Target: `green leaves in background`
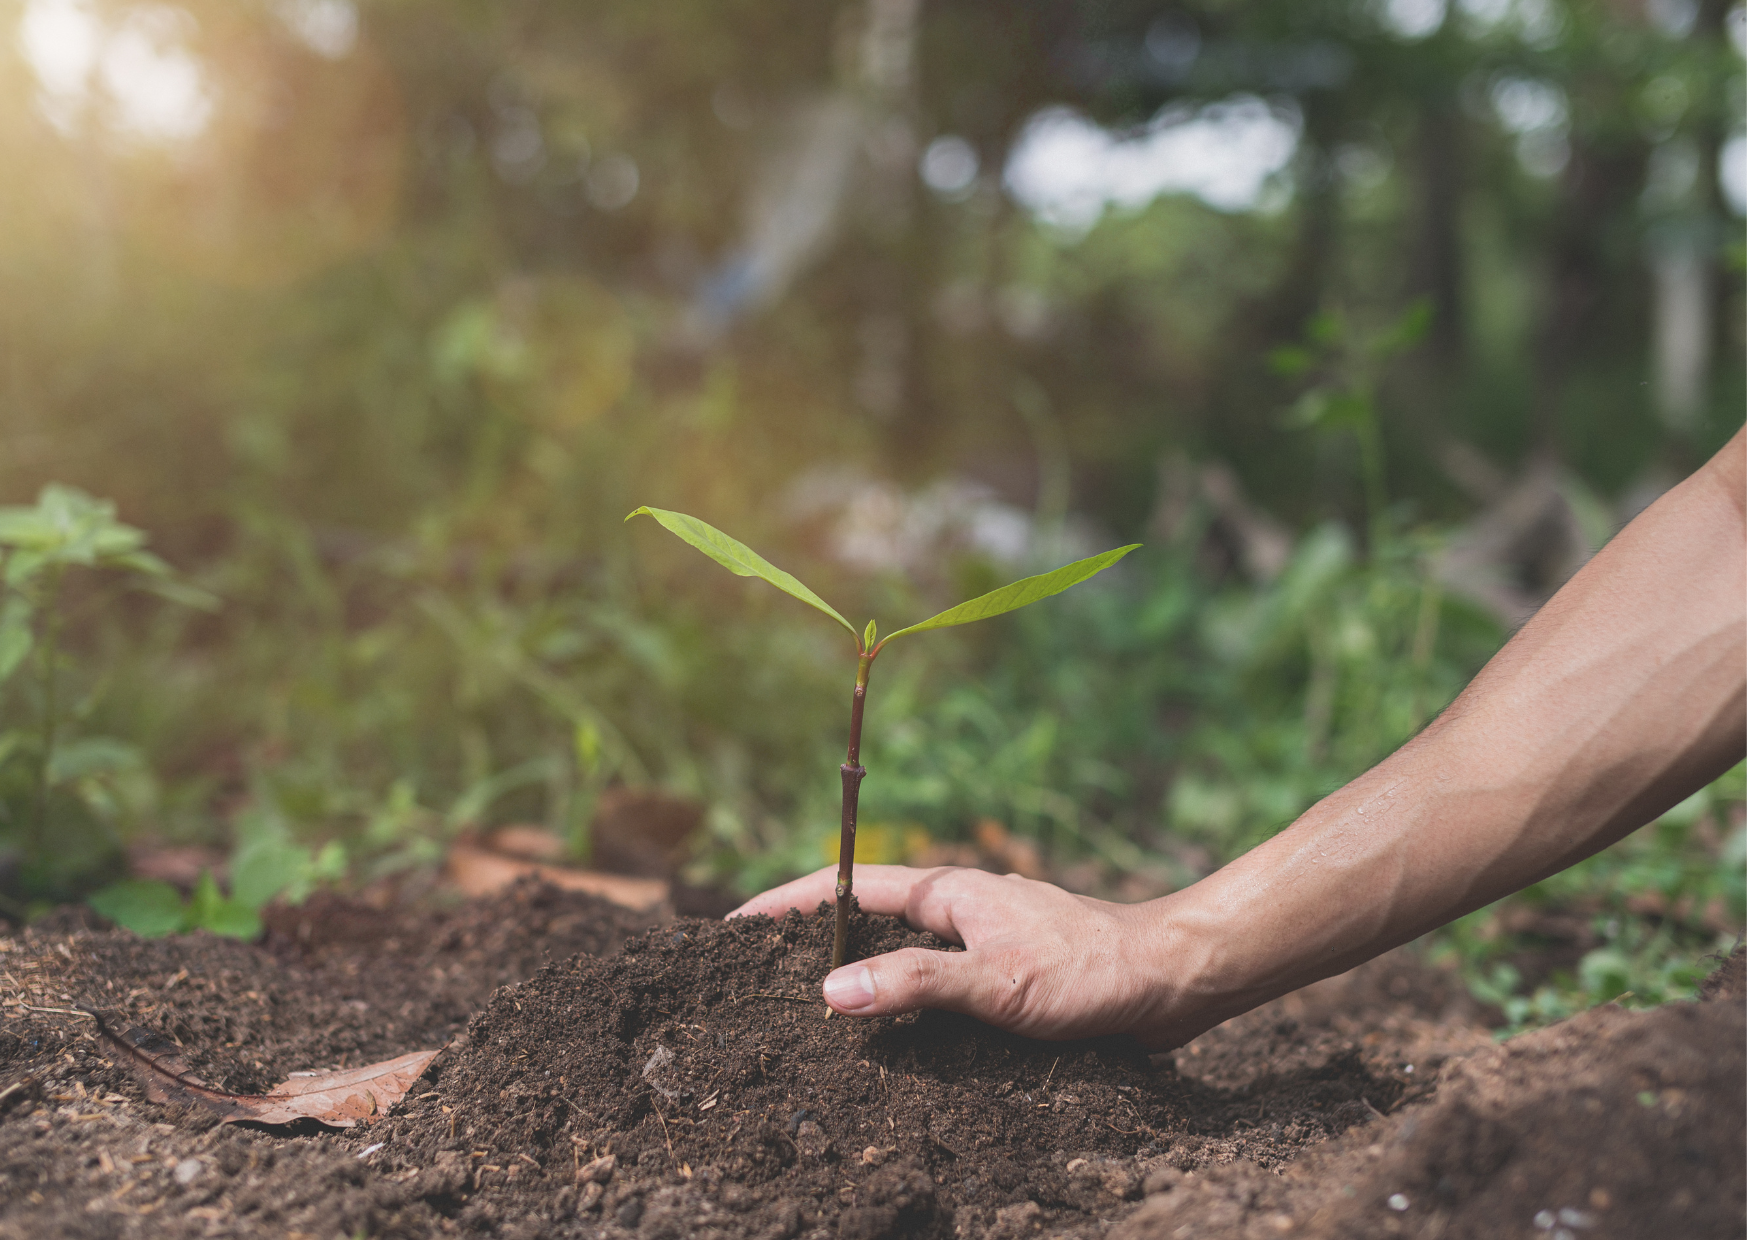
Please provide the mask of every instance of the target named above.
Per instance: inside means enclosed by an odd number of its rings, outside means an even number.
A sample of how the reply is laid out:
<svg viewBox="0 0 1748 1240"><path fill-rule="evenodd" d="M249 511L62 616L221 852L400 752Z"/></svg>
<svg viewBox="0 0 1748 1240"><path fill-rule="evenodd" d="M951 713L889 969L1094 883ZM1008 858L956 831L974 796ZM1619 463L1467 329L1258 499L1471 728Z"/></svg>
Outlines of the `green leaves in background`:
<svg viewBox="0 0 1748 1240"><path fill-rule="evenodd" d="M0 607L0 687L4 684L23 662L33 647L32 610L27 600L18 595L7 599Z"/></svg>
<svg viewBox="0 0 1748 1240"><path fill-rule="evenodd" d="M237 899L224 896L210 872L203 872L189 900L185 915L188 929L205 929L217 935L246 940L255 939L263 928L257 910Z"/></svg>
<svg viewBox="0 0 1748 1240"><path fill-rule="evenodd" d="M157 880L128 879L111 885L93 894L88 902L97 913L143 937L151 938L202 929L224 936L247 940L258 936L262 928L257 910L235 899L225 897L209 872L203 872L192 895L186 902L172 884Z"/></svg>
<svg viewBox="0 0 1748 1240"><path fill-rule="evenodd" d="M772 565L743 544L703 521L685 514L644 506L627 515L627 521L638 515L650 515L664 527L738 576L759 578L830 616L854 635L857 631L842 615L796 578Z"/></svg>
<svg viewBox="0 0 1748 1240"><path fill-rule="evenodd" d="M4 584L19 590L44 573L72 567L117 569L139 574L139 585L174 602L204 610L216 609L217 601L211 594L178 580L168 564L145 549L146 535L140 530L117 520L115 503L93 497L78 488L52 483L42 488L35 506L0 506L0 552L4 552ZM4 680L7 658L17 647L16 638L8 639L9 620L0 613L0 680Z"/></svg>
<svg viewBox="0 0 1748 1240"><path fill-rule="evenodd" d="M1061 592L1097 574L1138 548L1141 544L1132 544L1080 560L1043 574L1025 578L958 605L921 622L889 635L885 641L910 633L959 625L1004 614Z"/></svg>
<svg viewBox="0 0 1748 1240"><path fill-rule="evenodd" d="M185 928L186 909L183 897L171 884L158 880L128 879L110 885L93 894L88 901L91 908L102 916L144 937L159 937L181 931Z"/></svg>
<svg viewBox="0 0 1748 1240"><path fill-rule="evenodd" d="M114 503L97 499L76 488L51 483L41 490L36 506L0 506L0 547L7 548L5 584L16 587L46 568L70 566L125 568L157 578L168 578L171 570L161 559L144 550L145 534L116 520Z"/></svg>
<svg viewBox="0 0 1748 1240"><path fill-rule="evenodd" d="M258 808L237 819L238 844L230 862L230 896L224 895L211 873L204 871L186 902L173 885L157 880L127 879L93 893L88 902L97 913L146 938L201 929L229 937L248 940L261 934L259 910L276 898L295 905L302 902L319 882L334 882L346 877L349 859L345 847L333 840L316 851L294 843L283 819Z"/></svg>

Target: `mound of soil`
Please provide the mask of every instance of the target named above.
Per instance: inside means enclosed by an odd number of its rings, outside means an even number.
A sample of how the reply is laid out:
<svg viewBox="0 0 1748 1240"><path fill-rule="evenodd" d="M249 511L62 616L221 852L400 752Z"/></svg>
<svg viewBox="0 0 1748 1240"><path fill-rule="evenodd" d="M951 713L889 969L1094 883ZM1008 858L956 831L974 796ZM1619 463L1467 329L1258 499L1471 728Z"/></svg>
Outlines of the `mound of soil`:
<svg viewBox="0 0 1748 1240"><path fill-rule="evenodd" d="M1141 1195L1148 1173L1239 1156L1272 1166L1399 1101L1406 1082L1349 1047L1285 1058L1259 1105L1254 1088L1180 1076L1169 1056L1157 1066L1127 1042L1044 1043L1007 1035L946 1012L875 1021L831 1019L816 993L830 956L830 917L683 921L633 941L613 960L577 959L496 994L437 1083L443 1108L421 1104L375 1131L389 1173L449 1163L469 1175L463 1191L430 1201L472 1229L551 1234L568 1224L610 1235L773 1237L817 1230L863 1238L984 1234L1006 1212L1048 1213L1059 1227L1095 1223ZM886 918L855 921L859 954L943 944Z"/></svg>
<svg viewBox="0 0 1748 1240"><path fill-rule="evenodd" d="M1432 1101L1322 1147L1280 1177L1238 1163L1152 1199L1113 1234L1120 1240L1162 1240L1184 1236L1356 1238L1413 1236L1456 1240L1490 1240L1498 1236L1741 1237L1748 1200L1744 1130L1745 1069L1744 957L1740 947L1704 988L1705 1001L1633 1012L1609 1004L1447 1065Z"/></svg>
<svg viewBox="0 0 1748 1240"><path fill-rule="evenodd" d="M1122 1042L1032 1043L945 1013L863 1023L826 1015L816 989L829 955L829 918L677 920L653 929L593 898L526 885L503 897L443 913L382 913L338 900L277 915L258 947L198 935L153 942L68 924L0 942L0 1237L679 1237L1253 1236L1741 1235L1743 1136L1741 957L1717 1001L1638 1013L1609 1007L1498 1047L1459 984L1402 951L1232 1021L1172 1055L1148 1058ZM104 1055L76 1002L176 1036L197 1072L232 1090L258 1089L294 1070L346 1066L449 1043L422 1083L384 1120L345 1133L251 1129L156 1105ZM887 919L857 918L858 951L940 945Z"/></svg>

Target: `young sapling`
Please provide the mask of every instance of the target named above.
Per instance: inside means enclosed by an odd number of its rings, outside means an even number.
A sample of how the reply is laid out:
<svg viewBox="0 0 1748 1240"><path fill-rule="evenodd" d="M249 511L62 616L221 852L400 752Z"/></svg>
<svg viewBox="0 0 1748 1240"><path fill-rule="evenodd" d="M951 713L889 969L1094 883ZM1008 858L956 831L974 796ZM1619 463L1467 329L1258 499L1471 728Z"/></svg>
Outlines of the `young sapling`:
<svg viewBox="0 0 1748 1240"><path fill-rule="evenodd" d="M963 603L882 638L873 620L860 632L836 610L796 578L779 569L741 543L700 520L687 514L644 506L627 516L649 515L674 534L738 576L759 578L835 619L856 641L857 670L853 690L847 758L840 768L842 791L838 877L835 890L836 911L832 969L845 964L849 903L853 888L853 871L859 789L866 772L859 760L864 712L870 670L879 653L894 639L909 634L968 623L1010 612L1066 590L1115 563L1141 544L1131 544L1070 563L1044 574L1028 577Z"/></svg>

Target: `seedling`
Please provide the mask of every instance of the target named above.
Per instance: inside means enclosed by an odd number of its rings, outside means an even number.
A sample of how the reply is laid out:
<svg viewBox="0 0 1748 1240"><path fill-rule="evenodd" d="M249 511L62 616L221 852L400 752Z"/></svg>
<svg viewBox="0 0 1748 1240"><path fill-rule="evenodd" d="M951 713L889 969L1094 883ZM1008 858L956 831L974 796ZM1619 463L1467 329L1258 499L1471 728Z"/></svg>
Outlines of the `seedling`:
<svg viewBox="0 0 1748 1240"><path fill-rule="evenodd" d="M847 759L841 767L842 797L838 876L835 889L836 913L832 968L845 964L849 902L853 887L853 870L859 789L866 772L858 760L870 667L883 649L894 639L913 633L959 625L1013 611L1063 591L1099 573L1139 546L1135 543L1070 563L1047 573L1025 578L963 603L882 638L873 619L860 632L836 610L796 578L779 569L741 543L693 516L644 506L627 516L646 515L738 576L757 577L826 614L845 627L856 642L857 669L852 699Z"/></svg>

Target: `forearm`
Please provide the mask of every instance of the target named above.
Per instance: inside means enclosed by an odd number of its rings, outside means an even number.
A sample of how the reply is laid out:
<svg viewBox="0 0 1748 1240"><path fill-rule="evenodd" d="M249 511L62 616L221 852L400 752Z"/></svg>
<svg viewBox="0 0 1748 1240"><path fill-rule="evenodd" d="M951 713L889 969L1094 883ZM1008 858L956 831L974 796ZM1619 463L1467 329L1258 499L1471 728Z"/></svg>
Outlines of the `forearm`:
<svg viewBox="0 0 1748 1240"><path fill-rule="evenodd" d="M1443 716L1392 757L1314 807L1281 834L1199 884L1159 904L1160 954L1166 964L1164 1024L1185 1021L1172 1039L1365 959L1558 870L1614 842L1741 758L1744 744L1744 587L1741 435L1720 456L1625 529L1509 643Z"/></svg>
<svg viewBox="0 0 1748 1240"><path fill-rule="evenodd" d="M1274 839L1185 891L1142 905L1118 905L1070 894L1049 884L956 868L867 867L857 886L862 905L966 946L961 953L909 949L847 964L826 978L825 996L835 1010L861 1016L889 1015L925 1007L951 1008L1032 1037L1067 1038L1129 1032L1156 1049L1177 1045L1238 1012L1357 963L1606 846L1740 759L1744 743L1744 594L1743 437L1740 433L1716 459L1632 524L1541 611L1431 727L1387 760L1316 806ZM739 914L813 907L833 890L829 867L748 901Z"/></svg>

